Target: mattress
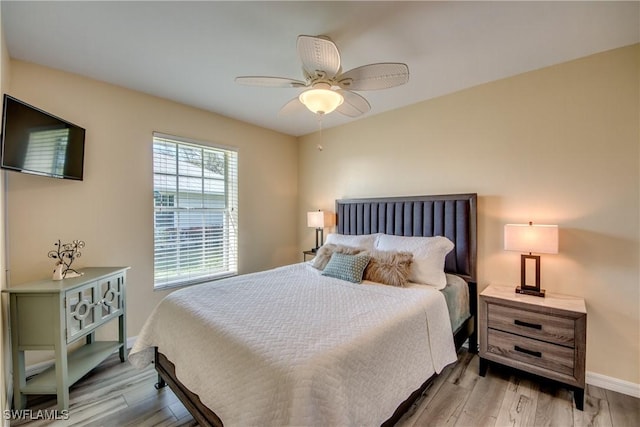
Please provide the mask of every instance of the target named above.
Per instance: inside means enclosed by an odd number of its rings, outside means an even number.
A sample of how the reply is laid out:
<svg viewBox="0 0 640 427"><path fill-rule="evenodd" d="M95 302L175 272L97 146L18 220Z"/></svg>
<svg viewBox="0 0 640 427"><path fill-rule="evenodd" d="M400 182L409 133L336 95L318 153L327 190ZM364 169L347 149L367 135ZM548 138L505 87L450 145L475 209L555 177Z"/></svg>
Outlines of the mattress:
<svg viewBox="0 0 640 427"><path fill-rule="evenodd" d="M460 277L450 274L446 274L447 280L447 285L441 291L445 298L449 314L452 330L455 333L470 316L469 291L468 284Z"/></svg>
<svg viewBox="0 0 640 427"><path fill-rule="evenodd" d="M451 325L451 330L454 335L457 331L470 316L469 299L469 288L465 280L458 276L451 274L446 274L447 283L445 287L439 291L444 295ZM413 288L422 288L429 285L410 283L406 287ZM363 281L363 284L385 286L374 282Z"/></svg>
<svg viewBox="0 0 640 427"><path fill-rule="evenodd" d="M427 286L406 289L387 286L364 286L326 277L305 262L264 272L245 275L179 290L166 297L156 308L145 324L129 356L133 366L143 367L150 363L156 346L176 365L176 376L229 426L238 425L379 425L391 416L398 405L432 375L457 360L444 293Z"/></svg>

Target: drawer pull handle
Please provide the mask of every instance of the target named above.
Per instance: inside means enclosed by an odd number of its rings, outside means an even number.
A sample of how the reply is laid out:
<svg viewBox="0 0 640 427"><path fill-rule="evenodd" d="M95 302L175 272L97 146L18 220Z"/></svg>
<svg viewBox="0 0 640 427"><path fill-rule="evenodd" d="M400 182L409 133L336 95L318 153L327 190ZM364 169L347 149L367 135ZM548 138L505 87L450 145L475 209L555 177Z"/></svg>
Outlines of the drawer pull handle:
<svg viewBox="0 0 640 427"><path fill-rule="evenodd" d="M535 324L522 321L516 319L515 321L514 319L514 324L516 325L530 328L540 330L542 329L542 325L538 324Z"/></svg>
<svg viewBox="0 0 640 427"><path fill-rule="evenodd" d="M519 352L523 353L536 357L540 358L542 357L542 353L541 352L529 350L516 345L515 347L514 345L514 350Z"/></svg>

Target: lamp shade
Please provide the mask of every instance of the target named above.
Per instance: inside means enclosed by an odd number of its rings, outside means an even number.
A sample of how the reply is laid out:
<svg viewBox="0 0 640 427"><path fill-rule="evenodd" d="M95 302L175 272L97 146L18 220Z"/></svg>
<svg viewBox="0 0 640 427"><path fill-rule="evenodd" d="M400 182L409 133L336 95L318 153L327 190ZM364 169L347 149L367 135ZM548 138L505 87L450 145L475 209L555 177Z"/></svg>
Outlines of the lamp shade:
<svg viewBox="0 0 640 427"><path fill-rule="evenodd" d="M321 88L316 88L305 91L299 95L299 99L311 112L318 114L327 114L333 111L343 103L344 99L342 95L334 90Z"/></svg>
<svg viewBox="0 0 640 427"><path fill-rule="evenodd" d="M320 211L307 212L307 226L313 228L323 228L328 227L332 225L332 214L328 212Z"/></svg>
<svg viewBox="0 0 640 427"><path fill-rule="evenodd" d="M528 224L506 224L504 227L504 250L523 252L557 254L558 252L558 225L535 225L530 223Z"/></svg>

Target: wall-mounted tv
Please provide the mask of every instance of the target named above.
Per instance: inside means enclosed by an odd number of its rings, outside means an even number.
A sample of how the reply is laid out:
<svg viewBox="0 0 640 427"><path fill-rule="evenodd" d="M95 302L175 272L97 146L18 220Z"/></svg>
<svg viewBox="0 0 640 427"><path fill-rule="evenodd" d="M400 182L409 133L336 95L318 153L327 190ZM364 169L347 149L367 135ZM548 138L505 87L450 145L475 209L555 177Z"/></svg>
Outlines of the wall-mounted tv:
<svg viewBox="0 0 640 427"><path fill-rule="evenodd" d="M4 169L51 177L78 180L83 180L83 172L85 129L50 114L10 96L4 94L3 111L0 167Z"/></svg>

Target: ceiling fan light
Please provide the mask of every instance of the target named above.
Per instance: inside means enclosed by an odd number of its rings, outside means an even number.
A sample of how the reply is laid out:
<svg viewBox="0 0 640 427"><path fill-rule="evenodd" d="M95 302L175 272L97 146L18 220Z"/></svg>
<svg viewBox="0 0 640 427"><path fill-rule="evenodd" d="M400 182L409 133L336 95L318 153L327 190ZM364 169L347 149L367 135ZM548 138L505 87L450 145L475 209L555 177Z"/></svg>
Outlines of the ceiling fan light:
<svg viewBox="0 0 640 427"><path fill-rule="evenodd" d="M311 112L318 114L326 114L330 113L343 103L344 99L340 93L329 89L310 89L300 94L299 99Z"/></svg>

